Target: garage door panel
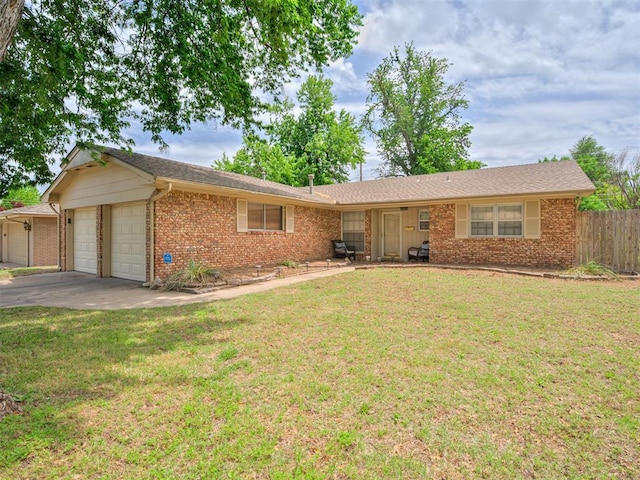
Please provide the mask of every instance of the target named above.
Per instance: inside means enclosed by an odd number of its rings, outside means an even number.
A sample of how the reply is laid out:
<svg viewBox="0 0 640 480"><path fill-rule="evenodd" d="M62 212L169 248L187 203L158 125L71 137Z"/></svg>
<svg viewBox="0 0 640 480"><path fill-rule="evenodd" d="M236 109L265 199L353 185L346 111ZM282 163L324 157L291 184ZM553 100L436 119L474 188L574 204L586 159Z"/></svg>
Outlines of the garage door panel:
<svg viewBox="0 0 640 480"><path fill-rule="evenodd" d="M142 281L146 281L146 204L135 204L122 206L113 206L111 211L112 223L111 256L111 275L115 277Z"/></svg>
<svg viewBox="0 0 640 480"><path fill-rule="evenodd" d="M28 235L22 224L12 223L6 224L8 240L7 243L7 252L8 262L27 266L27 251Z"/></svg>
<svg viewBox="0 0 640 480"><path fill-rule="evenodd" d="M85 209L75 210L74 215L74 270L93 274L97 274L96 223L96 211L94 207L90 209Z"/></svg>

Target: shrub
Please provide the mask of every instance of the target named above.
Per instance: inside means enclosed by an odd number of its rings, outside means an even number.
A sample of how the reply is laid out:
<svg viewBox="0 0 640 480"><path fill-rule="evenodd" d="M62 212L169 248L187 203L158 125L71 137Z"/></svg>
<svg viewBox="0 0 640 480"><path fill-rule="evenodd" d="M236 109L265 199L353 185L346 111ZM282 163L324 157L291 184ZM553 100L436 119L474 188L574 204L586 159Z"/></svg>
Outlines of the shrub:
<svg viewBox="0 0 640 480"><path fill-rule="evenodd" d="M293 260L285 260L280 263L281 266L283 266L294 269L294 268L298 268L299 264L299 263Z"/></svg>
<svg viewBox="0 0 640 480"><path fill-rule="evenodd" d="M219 271L210 267L205 266L203 263L191 259L186 267L175 272L168 277L162 288L164 290L179 290L185 287L200 287L218 279L220 275Z"/></svg>
<svg viewBox="0 0 640 480"><path fill-rule="evenodd" d="M608 278L618 278L618 275L610 268L592 260L584 264L569 269L568 273L572 275L583 276L604 276Z"/></svg>

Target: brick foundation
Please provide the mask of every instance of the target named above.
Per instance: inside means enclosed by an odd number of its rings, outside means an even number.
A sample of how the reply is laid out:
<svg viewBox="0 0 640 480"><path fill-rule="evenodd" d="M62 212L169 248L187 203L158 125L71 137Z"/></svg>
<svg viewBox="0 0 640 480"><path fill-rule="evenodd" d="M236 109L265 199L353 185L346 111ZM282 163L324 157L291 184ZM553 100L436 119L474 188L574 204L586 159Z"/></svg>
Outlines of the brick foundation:
<svg viewBox="0 0 640 480"><path fill-rule="evenodd" d="M491 264L545 267L566 267L574 265L576 248L576 208L572 199L549 199L540 201L541 225L541 234L539 239L508 238L455 238L455 204L434 205L430 207L431 216L430 235L430 259L431 263L454 264Z"/></svg>

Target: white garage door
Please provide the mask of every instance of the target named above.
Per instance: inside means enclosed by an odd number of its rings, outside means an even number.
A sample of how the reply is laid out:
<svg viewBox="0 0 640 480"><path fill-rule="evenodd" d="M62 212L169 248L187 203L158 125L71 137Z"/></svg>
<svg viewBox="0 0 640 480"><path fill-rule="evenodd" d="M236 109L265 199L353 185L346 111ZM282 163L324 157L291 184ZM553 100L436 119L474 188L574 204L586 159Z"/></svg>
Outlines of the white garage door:
<svg viewBox="0 0 640 480"><path fill-rule="evenodd" d="M74 270L82 272L97 274L96 235L96 208L89 209L77 209L74 213Z"/></svg>
<svg viewBox="0 0 640 480"><path fill-rule="evenodd" d="M115 277L133 280L146 281L146 205L141 203L121 206L113 206L111 211L112 219L111 262L111 275Z"/></svg>
<svg viewBox="0 0 640 480"><path fill-rule="evenodd" d="M28 237L23 225L11 222L13 223L7 223L5 228L8 227L7 234L7 246L8 262L26 266L27 264L27 247Z"/></svg>

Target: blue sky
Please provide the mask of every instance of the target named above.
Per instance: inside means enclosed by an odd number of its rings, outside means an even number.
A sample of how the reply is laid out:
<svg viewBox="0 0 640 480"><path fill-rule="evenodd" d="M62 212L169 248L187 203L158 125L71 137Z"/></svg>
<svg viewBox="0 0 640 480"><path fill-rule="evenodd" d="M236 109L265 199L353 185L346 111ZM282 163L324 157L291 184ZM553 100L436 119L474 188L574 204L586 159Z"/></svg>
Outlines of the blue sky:
<svg viewBox="0 0 640 480"><path fill-rule="evenodd" d="M337 108L344 108L359 117L364 111L368 91L366 77L394 47L412 41L417 49L431 51L435 57L447 58L451 65L447 80L451 82L465 81L465 94L470 106L462 115L474 128L471 138L470 157L491 167L535 162L544 156L565 155L582 136L591 135L610 152L617 153L627 148L636 153L640 151L640 0L355 0L365 20L353 56L333 63L324 73L333 80ZM225 153L231 157L241 145L241 133L222 126L197 125L183 136L167 138L170 148L162 152L140 131L127 132L136 140L135 151L208 166ZM379 159L373 139L366 138L367 160L363 169L365 179L375 178ZM293 99L303 77L285 85L285 92ZM355 170L351 178L356 181L360 175Z"/></svg>

